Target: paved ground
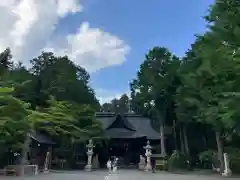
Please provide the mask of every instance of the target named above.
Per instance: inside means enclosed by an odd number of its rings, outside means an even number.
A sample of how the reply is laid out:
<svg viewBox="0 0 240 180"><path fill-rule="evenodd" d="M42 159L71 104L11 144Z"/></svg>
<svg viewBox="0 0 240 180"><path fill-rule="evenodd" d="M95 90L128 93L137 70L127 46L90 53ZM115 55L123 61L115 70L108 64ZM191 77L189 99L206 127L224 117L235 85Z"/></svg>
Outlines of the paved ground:
<svg viewBox="0 0 240 180"><path fill-rule="evenodd" d="M193 174L172 174L165 172L159 172L155 174L148 172L150 173L136 171L132 170L123 170L116 174L108 175L108 171L98 171L89 173L81 171L63 172L55 173L41 174L37 176L33 177L25 177L22 179L27 180L217 180L222 179L227 180L233 178L224 178L217 175L213 175ZM13 180L17 179L19 180L23 178L15 177L6 177L0 176L0 180ZM240 180L240 178L235 178L239 180Z"/></svg>

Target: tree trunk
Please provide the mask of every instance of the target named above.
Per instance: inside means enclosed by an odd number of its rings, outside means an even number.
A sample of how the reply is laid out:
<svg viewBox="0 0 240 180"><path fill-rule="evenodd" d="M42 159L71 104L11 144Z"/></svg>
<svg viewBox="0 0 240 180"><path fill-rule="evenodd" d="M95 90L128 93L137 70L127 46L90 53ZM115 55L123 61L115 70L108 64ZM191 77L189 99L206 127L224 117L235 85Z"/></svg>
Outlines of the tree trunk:
<svg viewBox="0 0 240 180"><path fill-rule="evenodd" d="M183 130L184 142L186 154L188 157L190 156L189 147L187 135L186 124L184 127L183 125Z"/></svg>
<svg viewBox="0 0 240 180"><path fill-rule="evenodd" d="M184 142L182 130L182 127L180 125L180 136L181 148L181 152L184 153L185 152L184 149Z"/></svg>
<svg viewBox="0 0 240 180"><path fill-rule="evenodd" d="M218 151L218 157L220 164L220 172L223 172L224 168L223 152L223 147L221 137L220 132L216 131L216 139Z"/></svg>
<svg viewBox="0 0 240 180"><path fill-rule="evenodd" d="M26 165L28 158L29 146L31 142L30 134L28 133L27 132L24 143L22 150L22 156L20 160L20 168L21 166L20 171L20 176L23 176L24 174L24 165Z"/></svg>
<svg viewBox="0 0 240 180"><path fill-rule="evenodd" d="M173 134L174 138L175 150L178 150L177 138L176 131L176 120L173 120Z"/></svg>
<svg viewBox="0 0 240 180"><path fill-rule="evenodd" d="M161 147L161 155L165 157L166 156L165 143L164 130L164 126L162 120L160 123L160 133Z"/></svg>
<svg viewBox="0 0 240 180"><path fill-rule="evenodd" d="M207 149L207 140L205 134L201 137L203 138L204 149Z"/></svg>

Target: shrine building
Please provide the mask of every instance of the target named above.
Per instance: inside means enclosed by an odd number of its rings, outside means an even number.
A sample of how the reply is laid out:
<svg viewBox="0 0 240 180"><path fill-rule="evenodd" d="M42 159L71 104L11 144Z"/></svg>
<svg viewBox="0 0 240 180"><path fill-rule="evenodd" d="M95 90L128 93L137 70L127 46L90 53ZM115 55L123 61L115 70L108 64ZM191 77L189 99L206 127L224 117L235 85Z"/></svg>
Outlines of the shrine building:
<svg viewBox="0 0 240 180"><path fill-rule="evenodd" d="M107 143L103 143L95 148L95 152L98 156L98 160L100 164L100 168L106 166L107 159L111 156L115 156L119 157L120 162L121 166L128 167L132 166L135 167L139 160L140 155L144 155L145 152L143 148L148 140L150 141L152 146L156 146L155 153L160 154L160 133L154 130L151 124L151 119L132 113L119 114L115 113L107 112L96 113L96 119L101 122L104 129L104 133L103 137L108 139Z"/></svg>

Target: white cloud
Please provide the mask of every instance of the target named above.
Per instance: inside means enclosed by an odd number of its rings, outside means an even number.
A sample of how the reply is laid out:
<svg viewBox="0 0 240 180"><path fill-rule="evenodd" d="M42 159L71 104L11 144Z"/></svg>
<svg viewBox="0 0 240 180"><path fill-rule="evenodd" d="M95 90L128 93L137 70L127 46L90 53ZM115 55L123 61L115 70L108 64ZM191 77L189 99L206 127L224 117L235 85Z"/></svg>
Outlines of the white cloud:
<svg viewBox="0 0 240 180"><path fill-rule="evenodd" d="M125 57L129 50L129 47L121 40L118 37L97 28L90 28L87 22L81 24L79 29L76 34L71 34L61 37L60 44L57 42L51 41L51 37L58 36L54 34L56 26L61 18L63 18L70 14L74 14L83 10L82 6L78 0L0 0L0 21L1 25L0 34L0 51L9 46L15 59L27 64L32 57L38 55L41 50L48 48L60 55L68 55L76 63L84 67L90 71L95 71L101 68L117 64L121 64L125 59Z"/></svg>
<svg viewBox="0 0 240 180"><path fill-rule="evenodd" d="M128 91L121 91L123 92L111 90L99 89L97 89L95 90L96 96L98 99L100 103L101 104L111 102L111 100L116 99L114 98L118 99L124 94L128 94L126 95L130 96L130 92Z"/></svg>
<svg viewBox="0 0 240 180"><path fill-rule="evenodd" d="M58 3L58 7L57 11L59 16L64 17L68 12L69 14L69 12L73 14L82 10L83 9L82 5L77 2L80 0L58 0L57 3Z"/></svg>
<svg viewBox="0 0 240 180"><path fill-rule="evenodd" d="M112 35L97 28L90 28L88 22L83 22L78 30L76 34L70 34L66 37L65 42L61 44L57 43L52 47L47 48L59 55L67 54L76 64L80 64L86 68L89 72L93 72L97 70L108 66L121 64L125 61L125 57L128 52L130 48L121 40L116 36Z"/></svg>

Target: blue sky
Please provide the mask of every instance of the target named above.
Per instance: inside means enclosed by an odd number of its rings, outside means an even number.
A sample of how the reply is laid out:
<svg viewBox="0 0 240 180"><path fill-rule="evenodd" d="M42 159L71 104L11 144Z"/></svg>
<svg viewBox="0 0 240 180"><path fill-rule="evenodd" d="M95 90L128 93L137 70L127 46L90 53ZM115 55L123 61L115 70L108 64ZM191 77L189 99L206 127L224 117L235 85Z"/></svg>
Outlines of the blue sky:
<svg viewBox="0 0 240 180"><path fill-rule="evenodd" d="M206 24L202 17L207 13L208 8L212 1L208 0L151 0L151 2L146 0L137 1L137 0L105 0L101 1L96 1L90 5L85 14L85 18L92 23L93 26L99 27L118 36L130 45L131 49L127 57L127 59L123 64L102 69L97 72L92 74L92 85L97 89L105 89L116 93L129 91L128 82L136 76L136 73L140 65L144 59L144 55L152 46L163 46L169 48L169 50L179 56L183 56L185 52L195 40L195 34L204 32L206 28Z"/></svg>
<svg viewBox="0 0 240 180"><path fill-rule="evenodd" d="M38 0L0 0L0 22L2 25L0 35L0 52L5 46L10 46L15 60L22 61L27 67L31 58L37 55L43 50L49 50L59 55L68 55L75 63L84 67L91 73L91 85L96 91L97 96L102 103L111 99L129 91L129 81L135 77L140 65L144 61L144 56L151 47L158 46L163 46L169 48L169 50L179 56L183 56L185 52L195 40L195 34L203 33L206 28L206 24L203 18L213 0L124 0Z"/></svg>

